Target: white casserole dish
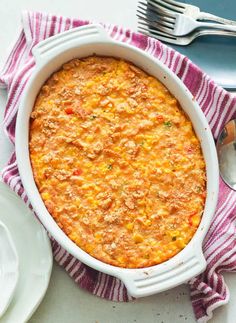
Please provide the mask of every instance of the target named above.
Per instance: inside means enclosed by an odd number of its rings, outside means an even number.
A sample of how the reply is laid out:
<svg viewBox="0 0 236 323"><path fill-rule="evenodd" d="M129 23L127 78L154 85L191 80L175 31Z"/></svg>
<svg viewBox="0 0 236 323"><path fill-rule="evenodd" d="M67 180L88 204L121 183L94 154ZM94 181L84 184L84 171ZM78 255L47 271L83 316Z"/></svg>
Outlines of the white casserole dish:
<svg viewBox="0 0 236 323"><path fill-rule="evenodd" d="M50 38L38 44L33 50L36 62L36 66L25 90L18 112L16 130L16 155L20 174L24 187L33 206L41 222L54 238L71 254L84 263L93 268L121 279L132 296L139 297L151 295L176 286L187 281L200 273L205 269L206 265L202 250L202 243L210 224L217 203L219 174L218 169L218 163L214 141L207 122L200 108L184 84L179 80L177 76L159 61L143 51L130 45L112 40L100 25L88 25L83 27L76 28ZM179 101L183 109L192 121L196 134L200 140L206 164L207 176L207 197L203 216L199 228L190 242L180 253L164 263L144 269L130 269L115 267L97 260L85 252L67 237L65 233L61 230L47 210L40 196L33 177L29 156L28 141L30 115L37 95L41 87L51 74L60 68L62 64L76 57L85 57L93 54L118 57L132 62L161 81Z"/></svg>

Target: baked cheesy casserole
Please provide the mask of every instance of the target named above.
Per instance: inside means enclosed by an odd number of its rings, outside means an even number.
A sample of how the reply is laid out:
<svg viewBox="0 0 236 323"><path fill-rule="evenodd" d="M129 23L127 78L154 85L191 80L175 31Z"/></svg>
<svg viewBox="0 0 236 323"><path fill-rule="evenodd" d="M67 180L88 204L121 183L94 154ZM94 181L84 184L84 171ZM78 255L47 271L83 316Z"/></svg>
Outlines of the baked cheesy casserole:
<svg viewBox="0 0 236 323"><path fill-rule="evenodd" d="M30 155L34 177L41 196L49 212L63 231L81 248L92 256L106 263L116 266L130 268L140 268L159 264L171 258L183 249L192 238L199 224L204 209L206 190L206 177L205 164L200 144L189 119L185 114L177 101L162 83L129 62L116 58L92 56L82 59L73 59L50 77L42 88L37 98L31 115L30 134Z"/></svg>

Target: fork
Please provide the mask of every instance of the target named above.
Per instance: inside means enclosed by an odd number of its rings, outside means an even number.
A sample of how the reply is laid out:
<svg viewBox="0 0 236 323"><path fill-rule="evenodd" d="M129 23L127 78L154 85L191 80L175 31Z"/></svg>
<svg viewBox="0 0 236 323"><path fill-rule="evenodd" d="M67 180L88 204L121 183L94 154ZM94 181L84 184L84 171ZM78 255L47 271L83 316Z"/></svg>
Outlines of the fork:
<svg viewBox="0 0 236 323"><path fill-rule="evenodd" d="M222 36L236 37L236 33L231 32L227 31L213 30L201 30L195 31L188 35L184 36L173 36L156 30L155 27L150 27L150 23L141 22L140 25L141 25L138 29L139 32L148 36L153 37L159 40L176 45L182 46L186 46L193 42L198 37L207 35Z"/></svg>
<svg viewBox="0 0 236 323"><path fill-rule="evenodd" d="M145 16L153 22L156 22L156 29L174 36L183 36L188 34L195 29L200 28L209 28L229 31L236 32L236 26L228 25L224 25L217 23L198 22L192 18L179 13L170 12L169 10L154 6L151 1L147 3L140 1L138 6L137 15L142 20Z"/></svg>
<svg viewBox="0 0 236 323"><path fill-rule="evenodd" d="M203 20L214 21L222 24L235 25L236 25L236 21L234 21L217 16L209 13L201 12L199 8L196 6L188 4L173 0L148 0L148 2L159 7L170 10L171 11L191 17L196 20Z"/></svg>

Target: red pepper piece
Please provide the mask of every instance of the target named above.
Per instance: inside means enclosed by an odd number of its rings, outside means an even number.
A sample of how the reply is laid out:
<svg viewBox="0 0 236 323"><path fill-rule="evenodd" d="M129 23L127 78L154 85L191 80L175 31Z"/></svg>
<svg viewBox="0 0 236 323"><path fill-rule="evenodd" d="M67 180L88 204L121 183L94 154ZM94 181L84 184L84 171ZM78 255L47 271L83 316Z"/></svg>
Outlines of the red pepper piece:
<svg viewBox="0 0 236 323"><path fill-rule="evenodd" d="M73 114L74 112L73 108L71 107L66 107L65 110L66 114Z"/></svg>
<svg viewBox="0 0 236 323"><path fill-rule="evenodd" d="M193 146L189 146L187 149L187 153L192 154L194 153L195 149L195 147Z"/></svg>
<svg viewBox="0 0 236 323"><path fill-rule="evenodd" d="M204 193L200 193L202 194L199 196L203 197L201 198L205 200L206 196L206 192L202 192Z"/></svg>
<svg viewBox="0 0 236 323"><path fill-rule="evenodd" d="M156 118L159 122L163 122L164 121L164 117L161 115L157 115Z"/></svg>
<svg viewBox="0 0 236 323"><path fill-rule="evenodd" d="M78 176L80 176L82 174L82 170L80 169L76 169L73 173L73 175Z"/></svg>
<svg viewBox="0 0 236 323"><path fill-rule="evenodd" d="M191 212L189 215L189 222L191 226L193 225L192 221L192 217L196 215L198 213L196 212Z"/></svg>

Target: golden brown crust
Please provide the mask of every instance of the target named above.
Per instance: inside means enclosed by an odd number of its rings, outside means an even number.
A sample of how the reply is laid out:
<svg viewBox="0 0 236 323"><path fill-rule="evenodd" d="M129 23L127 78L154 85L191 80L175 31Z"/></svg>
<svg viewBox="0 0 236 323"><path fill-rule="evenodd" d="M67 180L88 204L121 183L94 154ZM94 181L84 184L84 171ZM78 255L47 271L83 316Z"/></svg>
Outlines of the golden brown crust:
<svg viewBox="0 0 236 323"><path fill-rule="evenodd" d="M190 240L198 227L205 203L205 165L200 145L189 120L181 109L178 102L161 83L130 63L119 59L92 56L84 59L74 59L50 77L41 90L35 103L30 128L30 156L35 180L46 207L60 227L77 245L97 259L116 266L131 268L139 268L154 265L167 260L183 249Z"/></svg>

